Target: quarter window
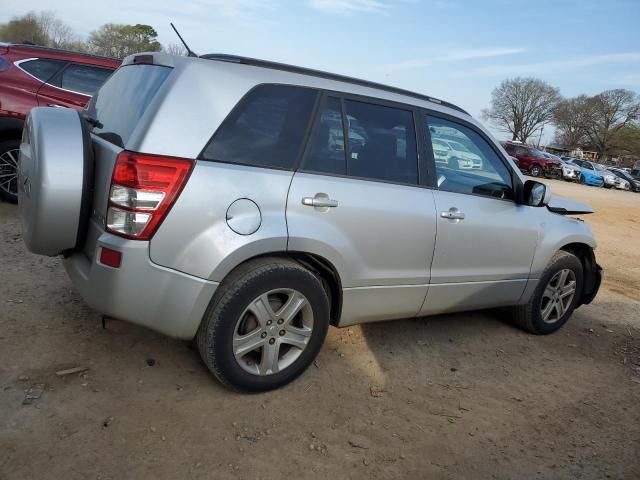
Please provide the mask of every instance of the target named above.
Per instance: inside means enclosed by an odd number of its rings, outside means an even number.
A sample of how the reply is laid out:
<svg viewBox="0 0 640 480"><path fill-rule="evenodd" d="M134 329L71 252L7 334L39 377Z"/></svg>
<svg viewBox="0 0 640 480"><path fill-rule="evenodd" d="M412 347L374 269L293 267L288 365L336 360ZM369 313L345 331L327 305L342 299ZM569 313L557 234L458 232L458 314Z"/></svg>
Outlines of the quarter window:
<svg viewBox="0 0 640 480"><path fill-rule="evenodd" d="M417 185L418 178L417 155L413 115L411 111L352 100L344 100L344 113L341 107L341 100L329 96L316 124L303 168L308 171L335 174L345 174L354 177ZM344 136L345 129L347 133L346 143Z"/></svg>
<svg viewBox="0 0 640 480"><path fill-rule="evenodd" d="M66 61L47 59L36 59L19 63L19 68L20 68L43 82L47 82L63 67Z"/></svg>
<svg viewBox="0 0 640 480"><path fill-rule="evenodd" d="M304 136L317 93L314 89L280 85L263 85L256 88L247 95L224 121L201 155L203 159L258 166L291 169L294 165L303 142Z"/></svg>
<svg viewBox="0 0 640 480"><path fill-rule="evenodd" d="M84 65L72 64L65 69L62 73L60 83L61 87L68 90L81 93L88 95L93 95L114 71L110 69Z"/></svg>
<svg viewBox="0 0 640 480"><path fill-rule="evenodd" d="M440 190L458 193L484 195L498 198L513 199L513 194L511 177L509 170L492 147L475 131L463 125L436 117L426 116L433 148L438 186Z"/></svg>

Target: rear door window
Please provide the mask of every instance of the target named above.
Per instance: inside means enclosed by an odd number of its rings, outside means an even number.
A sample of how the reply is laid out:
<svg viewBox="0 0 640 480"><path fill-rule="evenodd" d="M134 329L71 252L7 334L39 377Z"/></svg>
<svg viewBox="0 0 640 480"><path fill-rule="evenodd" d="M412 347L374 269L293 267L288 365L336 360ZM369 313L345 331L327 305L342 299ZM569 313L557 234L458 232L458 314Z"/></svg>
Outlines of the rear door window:
<svg viewBox="0 0 640 480"><path fill-rule="evenodd" d="M239 164L285 169L292 169L296 163L305 135L318 92L310 88L282 85L261 85L252 90L236 107L225 120L201 154L201 159Z"/></svg>
<svg viewBox="0 0 640 480"><path fill-rule="evenodd" d="M325 102L311 137L307 155L304 164L304 169L309 171L323 173L346 175L346 153L344 139L344 135L341 100L335 97L328 97Z"/></svg>
<svg viewBox="0 0 640 480"><path fill-rule="evenodd" d="M328 96L314 128L303 166L304 171L352 176L359 178L386 181L395 183L418 184L417 150L413 114L410 110L346 99L343 102L338 98ZM345 142L345 129L347 133Z"/></svg>
<svg viewBox="0 0 640 480"><path fill-rule="evenodd" d="M36 59L25 61L19 63L18 67L43 82L47 82L67 63L66 61L49 59Z"/></svg>
<svg viewBox="0 0 640 480"><path fill-rule="evenodd" d="M60 84L61 88L86 95L93 95L114 71L110 69L84 65L72 64L63 70L61 74Z"/></svg>
<svg viewBox="0 0 640 480"><path fill-rule="evenodd" d="M93 97L88 107L88 115L98 121L92 132L122 148L126 144L142 116L160 88L173 69L162 66L144 64L146 65L133 65L121 67L110 77Z"/></svg>

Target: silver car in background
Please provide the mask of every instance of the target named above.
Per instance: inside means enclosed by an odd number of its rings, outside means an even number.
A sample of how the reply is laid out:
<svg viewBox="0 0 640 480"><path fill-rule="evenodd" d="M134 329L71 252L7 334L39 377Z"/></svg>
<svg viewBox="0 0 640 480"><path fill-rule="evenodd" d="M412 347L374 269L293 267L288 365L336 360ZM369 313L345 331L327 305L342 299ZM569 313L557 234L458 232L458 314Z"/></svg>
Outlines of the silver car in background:
<svg viewBox="0 0 640 480"><path fill-rule="evenodd" d="M35 108L29 116L22 139L19 179L24 242L33 253L63 256L66 270L87 304L103 314L142 325L172 337L196 340L203 362L222 383L241 392L265 391L285 385L303 372L321 349L328 327L496 307L510 307L515 323L533 334L553 333L565 323L576 307L592 302L600 286L601 272L594 255L596 243L587 224L566 214L589 213L590 208L569 202L555 203L546 185L524 178L503 149L479 123L457 106L413 92L328 73L242 57L209 54L197 58L148 53L130 56L94 97L82 115L67 109ZM435 145L455 137L475 161L473 166L434 160Z"/></svg>

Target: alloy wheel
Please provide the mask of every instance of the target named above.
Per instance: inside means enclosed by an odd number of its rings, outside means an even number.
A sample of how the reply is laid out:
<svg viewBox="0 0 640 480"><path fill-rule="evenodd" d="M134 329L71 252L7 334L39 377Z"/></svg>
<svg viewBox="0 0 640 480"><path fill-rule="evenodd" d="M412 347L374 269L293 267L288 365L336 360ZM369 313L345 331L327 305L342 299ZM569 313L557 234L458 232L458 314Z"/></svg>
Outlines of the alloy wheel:
<svg viewBox="0 0 640 480"><path fill-rule="evenodd" d="M548 283L542 295L540 307L540 311L542 319L545 323L554 323L560 320L572 305L576 290L576 278L574 272L570 269L562 269L553 276Z"/></svg>
<svg viewBox="0 0 640 480"><path fill-rule="evenodd" d="M269 291L252 300L236 322L233 335L233 351L235 359L243 370L254 375L263 376L279 373L294 363L306 348L310 340L314 325L313 310L307 298L297 290L287 288Z"/></svg>
<svg viewBox="0 0 640 480"><path fill-rule="evenodd" d="M19 149L14 149L3 152L0 156L0 190L13 196L17 195L17 172L19 153Z"/></svg>

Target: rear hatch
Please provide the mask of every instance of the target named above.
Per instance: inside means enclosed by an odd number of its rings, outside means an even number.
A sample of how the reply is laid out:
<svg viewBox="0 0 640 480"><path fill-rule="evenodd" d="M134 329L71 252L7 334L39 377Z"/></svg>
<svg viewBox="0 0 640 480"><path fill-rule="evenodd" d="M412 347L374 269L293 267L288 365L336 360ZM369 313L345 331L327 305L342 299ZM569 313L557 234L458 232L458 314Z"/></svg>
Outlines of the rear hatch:
<svg viewBox="0 0 640 480"><path fill-rule="evenodd" d="M159 90L172 71L171 67L147 64L131 64L119 68L93 97L86 110L86 114L93 126L91 130L95 164L95 175L91 218L84 248L84 253L89 259L93 259L97 239L104 232L110 186L115 163L118 156L127 146L128 142L156 97Z"/></svg>

